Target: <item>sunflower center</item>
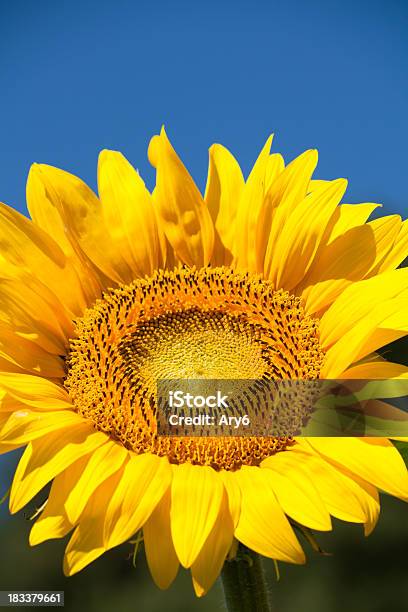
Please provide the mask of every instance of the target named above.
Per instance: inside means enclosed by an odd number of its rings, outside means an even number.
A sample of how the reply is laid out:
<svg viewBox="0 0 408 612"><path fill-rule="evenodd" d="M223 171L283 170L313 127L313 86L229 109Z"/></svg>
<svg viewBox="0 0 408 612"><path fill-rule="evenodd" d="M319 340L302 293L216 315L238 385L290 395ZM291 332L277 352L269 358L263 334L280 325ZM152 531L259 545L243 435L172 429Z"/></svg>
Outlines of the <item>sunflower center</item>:
<svg viewBox="0 0 408 612"><path fill-rule="evenodd" d="M262 357L262 344L257 326L249 322L241 315L230 314L219 309L207 310L192 307L181 311L172 312L160 315L138 325L135 331L124 338L119 348L128 372L133 380L142 379L154 385L158 379L187 378L193 379L205 377L210 379L225 378L235 379L239 378L258 379L265 373L265 362Z"/></svg>
<svg viewBox="0 0 408 612"><path fill-rule="evenodd" d="M157 431L157 381L163 379L305 379L310 380L318 377L323 358L318 338L317 321L305 314L300 299L280 290L275 292L270 282L222 268L200 270L186 269L158 272L150 279L140 279L105 294L76 324L77 337L71 342L65 385L78 412L93 422L96 428L103 431L136 453L150 452L167 456L172 463L188 462L210 465L217 469L236 469L245 464L254 465L291 443L291 437L236 437L158 436Z"/></svg>

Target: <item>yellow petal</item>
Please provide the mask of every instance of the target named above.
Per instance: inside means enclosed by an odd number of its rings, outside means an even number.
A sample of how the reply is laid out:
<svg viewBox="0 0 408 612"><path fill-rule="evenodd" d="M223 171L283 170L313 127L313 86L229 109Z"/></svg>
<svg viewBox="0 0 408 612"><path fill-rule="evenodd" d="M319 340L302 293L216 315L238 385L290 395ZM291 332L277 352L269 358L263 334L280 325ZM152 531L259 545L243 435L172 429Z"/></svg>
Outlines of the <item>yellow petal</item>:
<svg viewBox="0 0 408 612"><path fill-rule="evenodd" d="M12 411L16 409L15 404L14 406L15 401L13 401L13 406L10 412L9 406L7 405L3 408L5 400L3 396L1 400L2 408L0 414L0 430L6 424L9 418ZM24 446L24 443L18 443L16 444L5 442L0 441L0 455L4 454L21 447Z"/></svg>
<svg viewBox="0 0 408 612"><path fill-rule="evenodd" d="M283 157L279 154L273 154L269 156L266 167L264 192L265 196L258 217L255 232L255 236L250 239L255 242L256 262L256 270L263 273L264 262L266 249L274 215L280 198L283 192L281 187L285 184L285 179L282 180L280 176L283 172L285 167ZM275 189L275 180L277 187Z"/></svg>
<svg viewBox="0 0 408 612"><path fill-rule="evenodd" d="M406 333L408 332L408 290L407 290L398 295L394 301L399 307L389 313L386 319L383 321L382 326L385 329L402 331Z"/></svg>
<svg viewBox="0 0 408 612"><path fill-rule="evenodd" d="M68 410L73 408L72 404L68 395L64 388L42 377L26 374L5 373L1 371L0 376L0 388L6 391L17 400L38 410Z"/></svg>
<svg viewBox="0 0 408 612"><path fill-rule="evenodd" d="M151 276L159 265L160 243L157 224L151 196L138 173L120 152L104 150L100 153L98 165L98 189L103 209L103 215L111 237L130 269L134 272L134 276Z"/></svg>
<svg viewBox="0 0 408 612"><path fill-rule="evenodd" d="M240 519L235 532L235 537L248 547L265 556L284 561L296 563L303 563L305 559L303 551L300 546L286 517L277 500L270 483L268 470L255 467L244 467L234 473L242 492L242 498Z"/></svg>
<svg viewBox="0 0 408 612"><path fill-rule="evenodd" d="M237 526L239 520L241 507L241 491L238 483L236 479L231 472L227 471L221 471L220 474L223 480L225 489L226 489L228 496L228 500L229 512L233 520L234 528Z"/></svg>
<svg viewBox="0 0 408 612"><path fill-rule="evenodd" d="M328 305L352 282L361 280L369 276L371 272L382 259L389 248L389 242L398 231L401 223L399 215L392 215L352 228L334 240L320 251L304 280L299 285L297 291L305 299L308 312L312 313L317 312Z"/></svg>
<svg viewBox="0 0 408 612"><path fill-rule="evenodd" d="M24 446L24 444L12 444L0 442L0 455L8 453L21 447L22 446Z"/></svg>
<svg viewBox="0 0 408 612"><path fill-rule="evenodd" d="M82 417L73 411L68 411L62 410L54 412L35 412L25 409L11 413L9 417L0 430L0 440L6 443L19 445L26 444L31 441L54 431L83 423L84 421Z"/></svg>
<svg viewBox="0 0 408 612"><path fill-rule="evenodd" d="M385 319L363 339L361 341L355 360L355 362L365 357L375 351L406 335L408 330L407 325L408 300L404 300L395 306L394 316L390 316ZM389 324L391 328L387 326L384 324Z"/></svg>
<svg viewBox="0 0 408 612"><path fill-rule="evenodd" d="M62 431L53 432L43 437L33 441L29 444L20 460L15 473L10 495L10 512L14 513L21 509L32 498L52 479L79 458L95 449L106 441L106 435L100 432L95 432L92 426L85 422L82 424L67 428Z"/></svg>
<svg viewBox="0 0 408 612"><path fill-rule="evenodd" d="M223 497L218 516L212 529L197 558L191 567L194 589L197 596L200 597L206 594L212 586L219 575L233 540L234 525L229 511L227 494L225 490Z"/></svg>
<svg viewBox="0 0 408 612"><path fill-rule="evenodd" d="M258 221L256 236L256 251L258 259L257 270L264 273L265 278L269 279L272 274L273 256L274 246L285 225L288 215L306 196L311 176L317 164L318 156L316 150L308 150L293 160L279 175L267 192Z"/></svg>
<svg viewBox="0 0 408 612"><path fill-rule="evenodd" d="M132 454L124 469L122 477L109 503L104 526L104 542L106 548L112 548L129 538L143 526L169 486L171 479L171 469L167 459L150 454L138 455Z"/></svg>
<svg viewBox="0 0 408 612"><path fill-rule="evenodd" d="M408 471L401 456L391 442L385 438L368 438L364 439L352 438L320 438L316 437L309 439L310 444L322 455L338 466L343 466L361 478L388 493L408 500Z"/></svg>
<svg viewBox="0 0 408 612"><path fill-rule="evenodd" d="M234 249L235 259L234 266L239 269L243 270L256 271L256 246L254 250L254 242L258 220L264 199L265 195L265 179L267 170L269 166L270 149L272 144L273 134L267 140L254 165L242 191L236 218Z"/></svg>
<svg viewBox="0 0 408 612"><path fill-rule="evenodd" d="M214 223L215 229L214 246L211 258L211 265L216 266L228 265L232 262L233 254L235 223L239 204L245 182L239 164L230 152L224 147L218 144L213 144L209 150L209 165L206 189L204 199Z"/></svg>
<svg viewBox="0 0 408 612"><path fill-rule="evenodd" d="M402 263L408 256L408 220L405 220L401 225L399 232L392 246L381 263L380 264L375 272L379 274L389 270L394 269Z"/></svg>
<svg viewBox="0 0 408 612"><path fill-rule="evenodd" d="M161 589L167 589L174 580L178 572L179 562L174 547L171 535L170 514L171 493L169 488L144 525L143 530L145 551L148 565L153 578L157 586Z"/></svg>
<svg viewBox="0 0 408 612"><path fill-rule="evenodd" d="M207 466L197 466L185 463L174 467L171 494L171 530L175 549L181 564L188 568L193 564L201 550L205 541L212 529L219 512L224 490L222 480L214 470Z"/></svg>
<svg viewBox="0 0 408 612"><path fill-rule="evenodd" d="M46 288L40 284L34 284L32 278L24 277L20 278L0 278L0 321L11 329L18 335L37 344L46 351L58 355L65 354L68 344L68 338L73 336L72 320L68 323L66 318L58 307L56 300L49 302L45 293Z"/></svg>
<svg viewBox="0 0 408 612"><path fill-rule="evenodd" d="M20 373L24 374L28 372L27 371L22 369L18 366L7 359L1 356L0 357L0 370L1 372L14 373Z"/></svg>
<svg viewBox="0 0 408 612"><path fill-rule="evenodd" d="M94 264L99 271L99 276L102 283L104 282L104 275L115 282L130 282L134 277L131 270L121 255L118 244L111 235L103 215L101 203L91 189L77 177L69 173L54 167L42 164L36 166L36 170L61 218L66 229L67 236L77 252Z"/></svg>
<svg viewBox="0 0 408 612"><path fill-rule="evenodd" d="M297 445L289 452L294 452L299 464L312 481L316 483L322 500L330 514L339 519L350 522L373 524L374 517L379 511L378 496L371 486L361 480L356 475L350 476L350 472L341 466L336 468L315 451L306 438L297 439ZM373 508L376 502L376 510Z"/></svg>
<svg viewBox="0 0 408 612"><path fill-rule="evenodd" d="M327 348L340 338L348 331L354 327L356 323L366 316L371 316L373 305L394 298L408 289L408 269L400 269L373 277L350 285L341 294L331 305L321 318L319 325L320 341L323 348Z"/></svg>
<svg viewBox="0 0 408 612"><path fill-rule="evenodd" d="M105 552L104 541L104 523L107 506L109 500L113 495L123 471L119 470L100 485L90 498L82 514L80 522L73 534L68 544L65 552L63 569L66 576L70 576L78 572Z"/></svg>
<svg viewBox="0 0 408 612"><path fill-rule="evenodd" d="M329 181L325 180L317 179L311 179L308 186L307 191L307 193L312 193L316 190L319 190L326 185Z"/></svg>
<svg viewBox="0 0 408 612"><path fill-rule="evenodd" d="M353 366L342 373L342 379L390 379L394 378L399 379L408 379L408 367L400 364L379 360L361 363Z"/></svg>
<svg viewBox="0 0 408 612"><path fill-rule="evenodd" d="M333 379L338 378L353 362L357 361L387 343L387 334L384 338L381 333L383 327L387 328L388 322L398 330L397 337L407 333L403 327L407 325L408 299L401 299L397 297L378 304L364 317L355 324L336 342L332 345L326 353L321 375L322 378Z"/></svg>
<svg viewBox="0 0 408 612"><path fill-rule="evenodd" d="M2 390L0 384L0 417L6 422L9 415L4 413L9 413L20 409L26 406L20 402L15 398L11 396L3 389Z"/></svg>
<svg viewBox="0 0 408 612"><path fill-rule="evenodd" d="M384 303L384 317L378 316L380 321L371 333L361 343L360 349L357 354L356 360L360 363L371 360L372 356L377 354L376 351L387 344L404 336L408 333L408 292L404 292L404 294ZM375 313L376 315L379 308L376 308Z"/></svg>
<svg viewBox="0 0 408 612"><path fill-rule="evenodd" d="M350 229L364 224L368 219L373 211L381 205L373 203L362 203L360 204L341 204L336 208L328 225L329 225L330 231L324 244L329 244Z"/></svg>
<svg viewBox="0 0 408 612"><path fill-rule="evenodd" d="M330 516L325 507L316 487L313 482L303 470L296 457L293 453L279 453L263 461L262 467L268 470L270 484L280 505L286 514L301 524L313 529L326 531L332 529Z"/></svg>
<svg viewBox="0 0 408 612"><path fill-rule="evenodd" d="M289 290L297 285L307 272L316 253L326 227L335 209L343 196L347 186L347 181L343 179L326 182L322 188L315 190L304 198L289 214L276 241L272 254L272 261L268 262L269 280L273 281L276 287L282 287Z"/></svg>
<svg viewBox="0 0 408 612"><path fill-rule="evenodd" d="M33 526L30 532L29 539L29 543L31 546L35 546L47 540L63 538L72 530L73 526L68 520L62 506L58 502L52 505L51 498L53 494L53 489L51 489L50 496L48 500L46 508L40 517ZM58 488L57 493L61 492Z"/></svg>
<svg viewBox="0 0 408 612"><path fill-rule="evenodd" d="M269 193L268 192L274 182L285 168L284 160L281 154L271 154L268 159L265 176L265 193Z"/></svg>
<svg viewBox="0 0 408 612"><path fill-rule="evenodd" d="M214 229L210 214L196 185L174 150L167 137L163 127L159 136L154 136L150 142L148 154L150 162L156 169L156 186L153 196L160 217L160 221L168 240L179 258L187 265L200 267L208 265L212 252L214 241Z"/></svg>
<svg viewBox="0 0 408 612"><path fill-rule="evenodd" d="M0 358L8 362L15 371L25 370L29 373L33 373L38 374L47 378L63 378L65 375L64 365L60 356L48 352L36 343L17 335L8 325L0 321Z"/></svg>
<svg viewBox="0 0 408 612"><path fill-rule="evenodd" d="M328 222L324 231L319 245L314 258L314 261L318 262L321 254L324 253L324 249L338 238L349 230L363 225L368 219L373 211L382 205L371 203L363 203L361 204L341 204L337 206ZM320 189L322 186L327 185L329 181L315 181L311 180L309 184L316 184L312 192L316 189ZM299 288L297 288L295 293L299 294ZM311 267L314 265L312 262Z"/></svg>
<svg viewBox="0 0 408 612"><path fill-rule="evenodd" d="M355 483L354 489L355 493L359 500L365 513L364 530L365 535L367 536L371 534L377 524L380 512L380 506L378 490L372 485L356 475L350 473L350 478L353 483Z"/></svg>
<svg viewBox="0 0 408 612"><path fill-rule="evenodd" d="M46 540L63 537L74 527L74 522L69 520L65 510L65 504L70 492L81 474L88 457L81 458L68 468L56 476L52 484L45 508L31 529L29 540L31 546L36 545Z"/></svg>
<svg viewBox="0 0 408 612"><path fill-rule="evenodd" d="M93 303L100 294L101 288L97 273L92 267L89 260L75 242L71 243L64 220L61 215L62 211L59 195L53 187L52 181L47 180L48 176L47 172L43 172L44 166L33 164L30 169L26 185L27 206L33 222L55 240L64 253L68 265L77 278L83 295L87 304Z"/></svg>
<svg viewBox="0 0 408 612"><path fill-rule="evenodd" d="M0 204L0 239L2 247L1 256L7 262L18 267L23 271L31 274L41 282L48 286L59 299L73 314L80 315L87 304L81 284L74 269L62 250L52 237L47 234L30 220L19 213L3 204Z"/></svg>
<svg viewBox="0 0 408 612"><path fill-rule="evenodd" d="M125 462L128 456L128 451L118 443L109 440L91 453L87 459L76 481L71 488L67 497L65 504L65 511L71 523L75 523L82 513L87 502L98 486L120 469Z"/></svg>

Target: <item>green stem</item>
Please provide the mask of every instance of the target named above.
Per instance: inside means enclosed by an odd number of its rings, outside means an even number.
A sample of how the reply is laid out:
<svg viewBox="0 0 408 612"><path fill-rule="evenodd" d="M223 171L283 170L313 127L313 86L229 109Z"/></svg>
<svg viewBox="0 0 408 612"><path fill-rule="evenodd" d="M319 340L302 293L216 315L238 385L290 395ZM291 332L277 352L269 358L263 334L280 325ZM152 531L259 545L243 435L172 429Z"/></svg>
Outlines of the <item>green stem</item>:
<svg viewBox="0 0 408 612"><path fill-rule="evenodd" d="M273 610L270 599L270 590L267 585L264 570L260 556L256 553L240 546L237 557L230 561L225 561L221 576L226 605L227 612L271 612Z"/></svg>

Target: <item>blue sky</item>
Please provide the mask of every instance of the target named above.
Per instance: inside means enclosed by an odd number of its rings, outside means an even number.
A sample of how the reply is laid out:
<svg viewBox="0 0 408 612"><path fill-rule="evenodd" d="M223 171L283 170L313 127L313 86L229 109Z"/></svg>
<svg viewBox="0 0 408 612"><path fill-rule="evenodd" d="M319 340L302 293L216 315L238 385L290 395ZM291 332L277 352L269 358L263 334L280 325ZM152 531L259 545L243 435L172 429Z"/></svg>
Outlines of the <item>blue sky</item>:
<svg viewBox="0 0 408 612"><path fill-rule="evenodd" d="M154 176L146 157L148 140L164 123L175 146L202 188L206 177L208 146L217 141L229 146L247 172L269 133L276 132L274 148L290 158L308 147L317 147L321 156L317 174L322 178L347 177L350 181L346 201L383 201L386 212L408 213L407 153L408 129L407 113L408 3L402 1L364 2L297 1L287 2L148 2L62 1L0 0L0 199L24 212L25 180L29 166L33 161L49 163L73 171L95 187L97 152L104 147L122 150L152 187Z"/></svg>

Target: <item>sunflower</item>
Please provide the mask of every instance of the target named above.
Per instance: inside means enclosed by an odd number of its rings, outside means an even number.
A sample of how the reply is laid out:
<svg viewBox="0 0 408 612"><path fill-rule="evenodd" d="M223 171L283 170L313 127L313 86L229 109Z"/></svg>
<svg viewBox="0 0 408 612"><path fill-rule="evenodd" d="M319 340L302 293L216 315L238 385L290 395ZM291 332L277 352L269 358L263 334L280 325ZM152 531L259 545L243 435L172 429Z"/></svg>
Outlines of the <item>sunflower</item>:
<svg viewBox="0 0 408 612"><path fill-rule="evenodd" d="M156 380L168 377L307 379L408 378L408 367L383 361L377 349L408 333L408 269L397 269L408 253L408 225L397 214L367 221L378 204L340 204L348 182L344 180L312 180L318 152L308 149L286 166L280 154L270 154L272 137L268 139L246 181L235 158L221 144L210 147L208 179L203 197L163 131L149 142L149 160L156 169L156 187L151 195L137 172L119 152L102 151L98 166L98 198L79 178L52 166L33 164L27 180L27 199L31 220L2 204L0 209L1 277L0 328L1 452L25 446L10 490L10 511L15 514L51 483L30 533L30 545L70 534L64 558L64 574L73 575L110 549L135 537L142 538L151 575L160 588L168 588L181 566L191 569L194 588L199 597L208 591L238 543L269 558L300 564L306 559L293 527L324 531L332 530L331 517L364 525L366 535L374 529L380 509L378 491L408 499L408 475L403 460L389 438L219 437L158 436L154 398Z"/></svg>

